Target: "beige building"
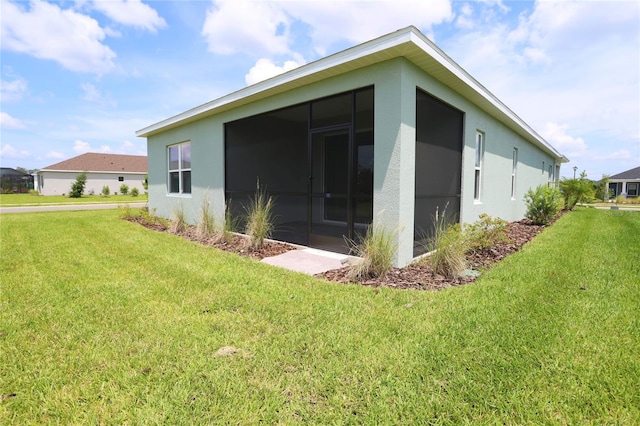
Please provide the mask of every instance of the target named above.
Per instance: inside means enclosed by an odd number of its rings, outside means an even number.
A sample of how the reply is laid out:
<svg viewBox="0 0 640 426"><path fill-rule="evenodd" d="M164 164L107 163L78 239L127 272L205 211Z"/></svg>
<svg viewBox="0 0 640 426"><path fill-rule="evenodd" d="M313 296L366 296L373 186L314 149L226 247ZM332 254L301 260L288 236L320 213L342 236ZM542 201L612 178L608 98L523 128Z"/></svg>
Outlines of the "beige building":
<svg viewBox="0 0 640 426"><path fill-rule="evenodd" d="M142 183L147 173L147 156L141 156L98 153L86 153L46 167L36 173L35 182L36 189L42 195L61 195L69 193L72 184L80 173L87 171L87 182L85 188L85 194L100 194L104 186L108 186L111 194L119 192L121 185L127 184L130 192L135 187L142 194L144 190Z"/></svg>

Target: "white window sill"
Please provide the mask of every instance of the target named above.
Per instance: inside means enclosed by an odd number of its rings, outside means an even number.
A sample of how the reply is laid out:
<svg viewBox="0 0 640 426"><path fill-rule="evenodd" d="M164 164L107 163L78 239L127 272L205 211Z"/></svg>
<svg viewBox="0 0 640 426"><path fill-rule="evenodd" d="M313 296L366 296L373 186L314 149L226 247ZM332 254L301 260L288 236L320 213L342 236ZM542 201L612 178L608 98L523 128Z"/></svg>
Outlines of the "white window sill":
<svg viewBox="0 0 640 426"><path fill-rule="evenodd" d="M176 198L192 198L192 194L185 194L171 193L167 193L166 195L167 197Z"/></svg>

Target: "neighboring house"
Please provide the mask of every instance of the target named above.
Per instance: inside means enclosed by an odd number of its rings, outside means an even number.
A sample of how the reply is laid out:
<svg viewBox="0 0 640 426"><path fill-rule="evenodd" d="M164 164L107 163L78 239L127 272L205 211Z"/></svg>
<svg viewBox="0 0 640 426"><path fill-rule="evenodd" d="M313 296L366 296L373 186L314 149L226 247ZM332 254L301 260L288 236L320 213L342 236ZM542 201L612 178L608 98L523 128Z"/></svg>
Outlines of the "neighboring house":
<svg viewBox="0 0 640 426"><path fill-rule="evenodd" d="M190 222L195 223L205 196L220 219L227 203L233 216L240 217L255 191L257 180L275 200L275 239L338 251L347 251L346 239L358 240L372 222L393 231L398 250L394 264L402 267L424 251L424 241L433 228L432 217L445 212L455 221L474 222L481 213L509 220L521 219L525 212L524 194L530 189L558 179L561 162L569 161L521 119L414 27L408 27L243 89L137 131L138 136L147 138L149 162L149 205L161 216L171 217L176 208L182 208Z"/></svg>
<svg viewBox="0 0 640 426"><path fill-rule="evenodd" d="M1 167L0 170L0 180L2 193L27 193L30 189L34 189L34 179L32 175L10 168Z"/></svg>
<svg viewBox="0 0 640 426"><path fill-rule="evenodd" d="M128 185L129 189L137 188L140 193L144 193L143 182L147 173L147 156L142 156L96 153L86 153L46 167L36 172L36 189L43 195L59 195L68 194L73 183L79 174L86 170L87 180L84 194L100 194L104 186L109 186L111 195L119 191L122 184Z"/></svg>
<svg viewBox="0 0 640 426"><path fill-rule="evenodd" d="M640 167L637 167L609 177L609 188L613 199L619 195L631 198L640 196Z"/></svg>

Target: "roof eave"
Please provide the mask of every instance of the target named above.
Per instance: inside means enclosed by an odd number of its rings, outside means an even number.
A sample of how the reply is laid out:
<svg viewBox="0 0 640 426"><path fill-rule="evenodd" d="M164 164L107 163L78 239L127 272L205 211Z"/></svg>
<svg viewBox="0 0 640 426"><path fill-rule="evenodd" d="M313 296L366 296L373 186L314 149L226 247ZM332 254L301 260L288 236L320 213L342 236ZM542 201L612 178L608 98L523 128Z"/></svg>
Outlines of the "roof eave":
<svg viewBox="0 0 640 426"><path fill-rule="evenodd" d="M214 114L245 104L353 70L398 57L404 57L426 72L438 74L438 80L471 101L475 103L482 109L502 122L533 144L556 158L559 162L564 163L569 161L534 130L494 95L420 32L417 28L411 26L348 49L222 97L136 131L138 137L147 137Z"/></svg>

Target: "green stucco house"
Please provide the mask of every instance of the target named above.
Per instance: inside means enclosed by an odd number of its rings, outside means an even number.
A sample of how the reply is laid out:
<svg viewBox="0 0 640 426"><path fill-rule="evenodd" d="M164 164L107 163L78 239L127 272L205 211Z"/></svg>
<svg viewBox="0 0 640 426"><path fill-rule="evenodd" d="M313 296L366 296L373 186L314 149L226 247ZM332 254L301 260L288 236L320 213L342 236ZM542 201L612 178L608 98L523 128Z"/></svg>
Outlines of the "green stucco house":
<svg viewBox="0 0 640 426"><path fill-rule="evenodd" d="M521 219L525 213L524 194L528 189L558 180L560 165L568 160L414 27L408 27L330 56L233 93L139 130L137 135L148 139L149 206L162 216L170 217L179 203L194 224L205 195L220 218L227 202L233 215L240 215L249 198L255 193L257 179L275 200L276 228L273 238L304 245L338 251L346 250L345 237L356 241L372 222L397 231L397 266L404 266L424 251L424 241L432 229L432 220L437 210L463 222L474 222L482 212L511 221Z"/></svg>

